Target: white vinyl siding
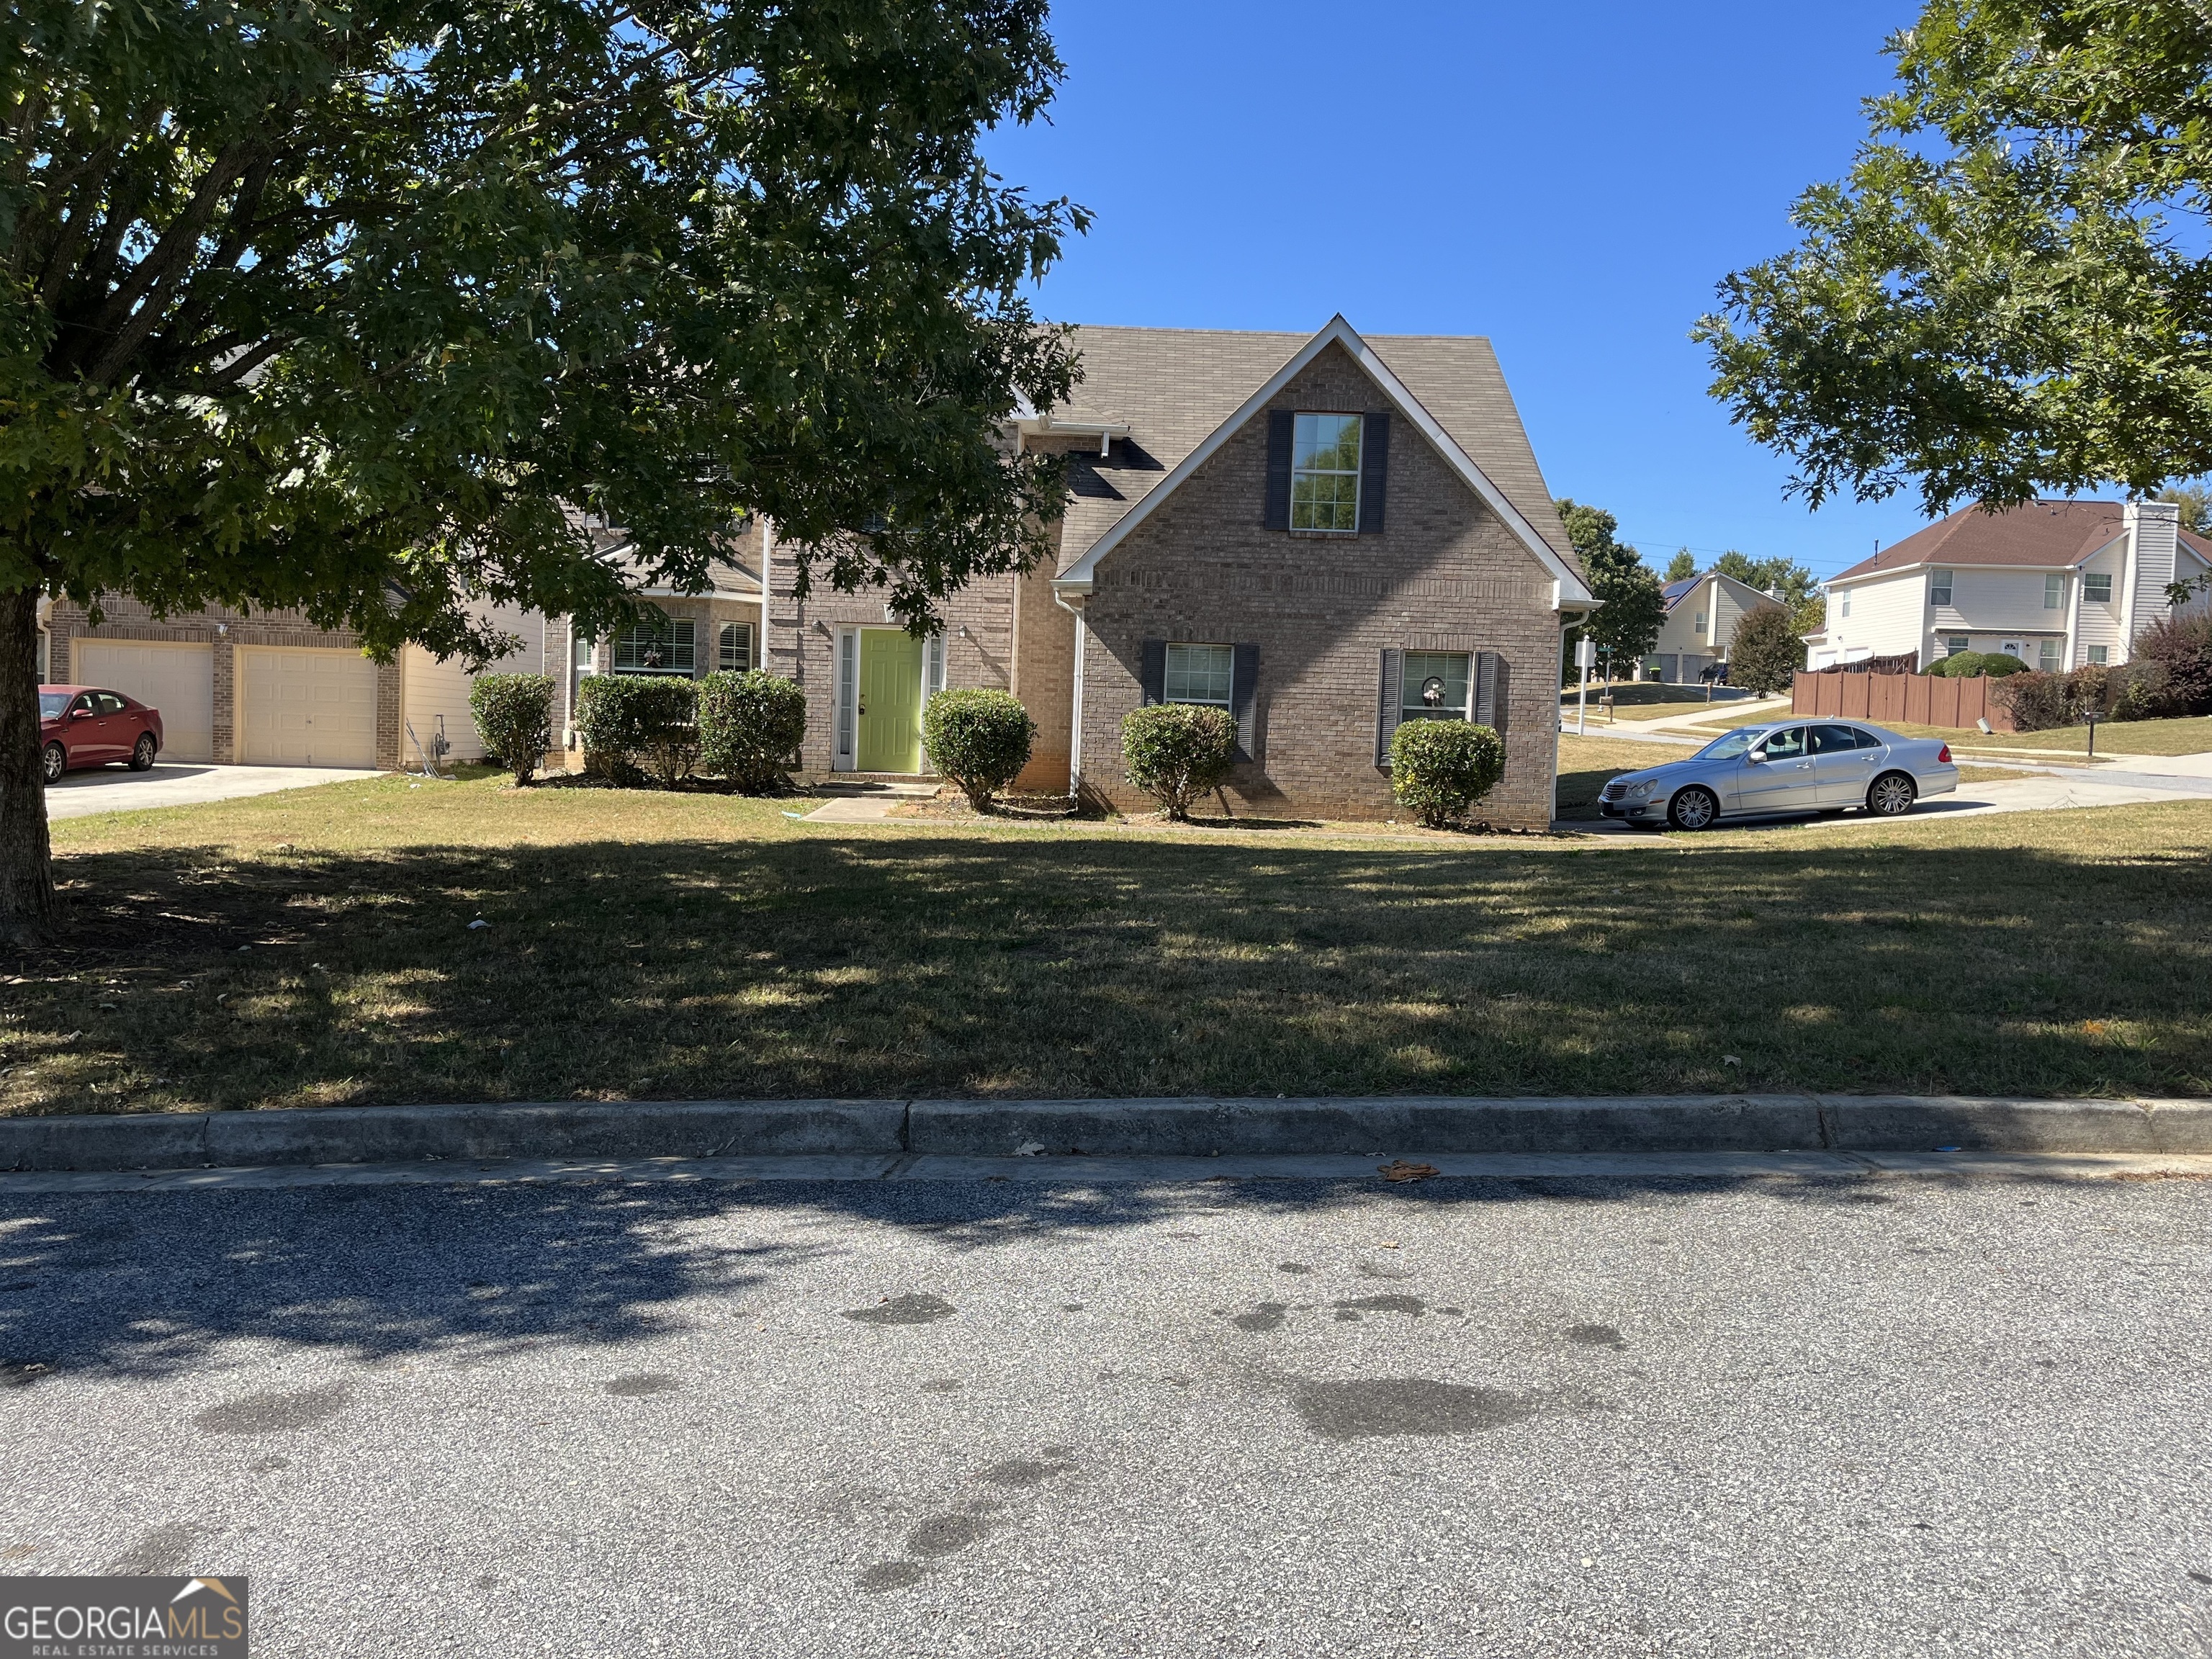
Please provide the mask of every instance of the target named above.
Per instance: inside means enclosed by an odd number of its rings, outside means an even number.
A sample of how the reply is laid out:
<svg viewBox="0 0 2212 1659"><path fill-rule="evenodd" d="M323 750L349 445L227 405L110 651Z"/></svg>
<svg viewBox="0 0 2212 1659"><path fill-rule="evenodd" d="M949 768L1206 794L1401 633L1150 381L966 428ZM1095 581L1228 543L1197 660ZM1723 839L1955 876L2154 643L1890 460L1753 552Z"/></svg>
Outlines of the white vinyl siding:
<svg viewBox="0 0 2212 1659"><path fill-rule="evenodd" d="M421 764L416 741L427 750L441 725L449 744L449 758L459 761L479 760L487 750L475 724L468 699L475 680L458 657L441 662L422 647L410 645L402 652L402 764L411 769ZM471 611L520 641L513 653L486 665L484 673L544 673L544 617L511 607L477 605Z"/></svg>
<svg viewBox="0 0 2212 1659"><path fill-rule="evenodd" d="M1919 654L1929 649L1925 569L1911 569L1855 583L1838 590L1834 623L1828 631L1827 647L1835 651L1838 661L1852 661L1869 656Z"/></svg>

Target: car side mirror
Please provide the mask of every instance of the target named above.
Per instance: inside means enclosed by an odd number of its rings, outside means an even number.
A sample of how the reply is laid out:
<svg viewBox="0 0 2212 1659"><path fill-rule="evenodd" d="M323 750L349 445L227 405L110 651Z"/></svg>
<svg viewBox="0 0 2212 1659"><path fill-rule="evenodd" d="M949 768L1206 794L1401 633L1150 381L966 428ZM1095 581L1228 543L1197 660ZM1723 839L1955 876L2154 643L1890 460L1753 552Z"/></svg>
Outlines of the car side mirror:
<svg viewBox="0 0 2212 1659"><path fill-rule="evenodd" d="M77 708L71 711L70 718L74 720L81 720L91 718L94 711L84 708Z"/></svg>
<svg viewBox="0 0 2212 1659"><path fill-rule="evenodd" d="M1767 757L1764 751L1755 750L1747 752L1745 757L1747 763L1756 764L1765 763Z"/></svg>

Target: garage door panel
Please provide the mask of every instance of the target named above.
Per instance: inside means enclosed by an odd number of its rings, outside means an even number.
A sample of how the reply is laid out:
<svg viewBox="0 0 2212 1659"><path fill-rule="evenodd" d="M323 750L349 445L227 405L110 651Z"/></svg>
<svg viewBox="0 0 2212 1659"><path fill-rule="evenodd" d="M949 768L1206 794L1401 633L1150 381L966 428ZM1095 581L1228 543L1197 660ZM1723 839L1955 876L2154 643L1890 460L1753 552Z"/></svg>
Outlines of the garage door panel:
<svg viewBox="0 0 2212 1659"><path fill-rule="evenodd" d="M255 647L239 650L240 760L245 763L369 767L374 765L377 676L374 665L355 653Z"/></svg>
<svg viewBox="0 0 2212 1659"><path fill-rule="evenodd" d="M161 759L182 762L208 762L213 759L213 653L210 645L77 639L73 644L73 671L79 683L118 690L161 711L164 738Z"/></svg>

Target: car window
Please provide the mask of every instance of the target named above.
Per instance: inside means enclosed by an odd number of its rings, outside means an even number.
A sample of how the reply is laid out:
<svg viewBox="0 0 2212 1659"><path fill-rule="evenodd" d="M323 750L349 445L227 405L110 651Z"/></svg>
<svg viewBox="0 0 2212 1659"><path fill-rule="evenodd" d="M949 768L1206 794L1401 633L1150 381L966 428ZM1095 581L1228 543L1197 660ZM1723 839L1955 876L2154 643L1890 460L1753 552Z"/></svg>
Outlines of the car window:
<svg viewBox="0 0 2212 1659"><path fill-rule="evenodd" d="M1755 740L1756 733L1751 731L1737 730L1717 738L1698 752L1695 758L1717 760L1738 757L1747 752Z"/></svg>
<svg viewBox="0 0 2212 1659"><path fill-rule="evenodd" d="M1884 739L1873 732L1863 729L1851 728L1857 747L1863 749L1884 747Z"/></svg>
<svg viewBox="0 0 2212 1659"><path fill-rule="evenodd" d="M1860 746L1858 734L1850 727L1837 725L1819 725L1809 728L1812 753L1818 755L1854 750Z"/></svg>
<svg viewBox="0 0 2212 1659"><path fill-rule="evenodd" d="M100 692L94 696L100 714L108 715L118 714L125 712L126 706L123 698L118 695L111 692Z"/></svg>
<svg viewBox="0 0 2212 1659"><path fill-rule="evenodd" d="M1805 728L1801 727L1788 727L1769 732L1761 745L1769 760L1796 759L1806 754Z"/></svg>
<svg viewBox="0 0 2212 1659"><path fill-rule="evenodd" d="M40 693L40 711L42 720L58 718L65 711L70 700L65 694L52 693Z"/></svg>
<svg viewBox="0 0 2212 1659"><path fill-rule="evenodd" d="M73 714L94 712L94 704L89 694L78 696L71 705L70 713Z"/></svg>

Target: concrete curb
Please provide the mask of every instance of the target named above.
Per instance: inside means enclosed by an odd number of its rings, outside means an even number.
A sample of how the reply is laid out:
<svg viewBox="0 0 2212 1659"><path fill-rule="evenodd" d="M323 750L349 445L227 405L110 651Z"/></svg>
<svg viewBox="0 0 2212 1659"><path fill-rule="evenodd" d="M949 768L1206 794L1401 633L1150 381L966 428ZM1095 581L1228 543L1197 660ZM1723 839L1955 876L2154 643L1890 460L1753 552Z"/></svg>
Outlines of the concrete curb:
<svg viewBox="0 0 2212 1659"><path fill-rule="evenodd" d="M902 1155L918 1157L1301 1155L1856 1152L2212 1153L2212 1100L2039 1100L1814 1095L1497 1099L1479 1097L1237 1098L1061 1101L826 1100L328 1108L248 1112L0 1119L0 1170L37 1171L265 1167L473 1158L625 1158Z"/></svg>

